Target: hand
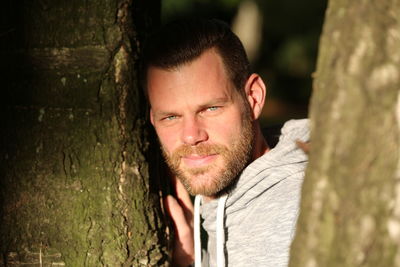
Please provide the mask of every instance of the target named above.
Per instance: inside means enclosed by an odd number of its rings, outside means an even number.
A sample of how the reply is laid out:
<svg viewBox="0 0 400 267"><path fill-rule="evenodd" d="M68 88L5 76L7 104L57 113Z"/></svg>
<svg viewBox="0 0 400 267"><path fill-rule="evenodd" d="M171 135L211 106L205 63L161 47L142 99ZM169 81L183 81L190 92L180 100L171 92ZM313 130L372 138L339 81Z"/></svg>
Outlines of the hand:
<svg viewBox="0 0 400 267"><path fill-rule="evenodd" d="M296 140L296 145L301 149L307 154L309 154L311 148L311 144L310 141L306 142L303 142L299 140Z"/></svg>
<svg viewBox="0 0 400 267"><path fill-rule="evenodd" d="M173 253L172 266L182 267L186 267L194 262L194 251L193 228L193 205L188 193L179 180L175 178L172 178L172 182L175 188L176 198L170 195L164 198L164 204L168 213L172 219L174 225L175 235L174 248Z"/></svg>

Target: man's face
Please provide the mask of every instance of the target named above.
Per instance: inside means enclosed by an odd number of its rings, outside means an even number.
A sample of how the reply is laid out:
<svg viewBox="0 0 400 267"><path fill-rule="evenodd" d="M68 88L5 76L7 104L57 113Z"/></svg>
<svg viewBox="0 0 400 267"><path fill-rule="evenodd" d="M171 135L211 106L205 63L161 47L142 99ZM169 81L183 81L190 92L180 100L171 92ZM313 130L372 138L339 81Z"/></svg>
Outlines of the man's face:
<svg viewBox="0 0 400 267"><path fill-rule="evenodd" d="M212 49L203 53L200 57L189 63L172 70L166 70L154 67L149 67L147 88L151 107L151 121L155 128L161 144L163 153L170 168L192 195L199 194L207 196L214 196L232 184L248 162L251 156L253 138L252 121L249 109L246 102L234 88L225 71L221 57Z"/></svg>

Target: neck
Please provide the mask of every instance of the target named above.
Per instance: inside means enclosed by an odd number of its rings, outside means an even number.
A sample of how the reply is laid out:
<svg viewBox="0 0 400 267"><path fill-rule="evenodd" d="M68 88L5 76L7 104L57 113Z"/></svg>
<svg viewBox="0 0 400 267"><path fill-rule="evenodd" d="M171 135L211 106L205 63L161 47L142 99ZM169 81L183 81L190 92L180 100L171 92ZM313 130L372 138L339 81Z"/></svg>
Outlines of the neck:
<svg viewBox="0 0 400 267"><path fill-rule="evenodd" d="M261 131L261 129L259 124L256 120L254 128L255 137L254 140L254 144L252 156L252 160L250 161L253 161L260 157L266 153L270 150L270 148L267 143Z"/></svg>

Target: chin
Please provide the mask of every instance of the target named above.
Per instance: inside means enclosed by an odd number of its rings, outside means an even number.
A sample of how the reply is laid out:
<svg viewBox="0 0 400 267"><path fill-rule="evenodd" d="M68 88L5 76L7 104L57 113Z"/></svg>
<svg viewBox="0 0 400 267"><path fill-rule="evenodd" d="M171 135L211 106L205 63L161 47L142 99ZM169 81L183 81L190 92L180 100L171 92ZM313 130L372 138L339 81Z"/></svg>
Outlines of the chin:
<svg viewBox="0 0 400 267"><path fill-rule="evenodd" d="M225 189L229 187L231 183L231 181L223 180L221 174L214 174L206 173L208 174L194 175L190 175L187 182L188 182L186 187L191 195L201 195L209 197L213 197L217 196L221 194L221 192L225 192ZM185 185L185 182L182 183Z"/></svg>

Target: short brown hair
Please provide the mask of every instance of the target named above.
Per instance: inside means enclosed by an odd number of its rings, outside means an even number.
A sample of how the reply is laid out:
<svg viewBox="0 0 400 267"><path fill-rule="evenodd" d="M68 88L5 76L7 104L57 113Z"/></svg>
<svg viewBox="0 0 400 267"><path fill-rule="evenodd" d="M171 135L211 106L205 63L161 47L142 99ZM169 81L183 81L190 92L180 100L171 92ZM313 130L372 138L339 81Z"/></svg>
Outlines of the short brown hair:
<svg viewBox="0 0 400 267"><path fill-rule="evenodd" d="M146 86L148 68L152 66L164 69L173 69L183 64L191 62L197 58L208 49L215 48L222 59L229 77L235 87L242 96L244 93L244 86L250 74L250 65L242 43L236 35L232 32L227 24L221 21L214 19L184 19L169 23L153 34L147 41L144 50L142 77L143 86Z"/></svg>

